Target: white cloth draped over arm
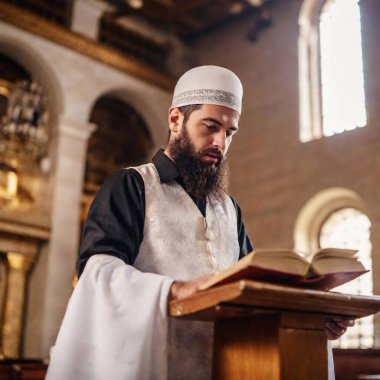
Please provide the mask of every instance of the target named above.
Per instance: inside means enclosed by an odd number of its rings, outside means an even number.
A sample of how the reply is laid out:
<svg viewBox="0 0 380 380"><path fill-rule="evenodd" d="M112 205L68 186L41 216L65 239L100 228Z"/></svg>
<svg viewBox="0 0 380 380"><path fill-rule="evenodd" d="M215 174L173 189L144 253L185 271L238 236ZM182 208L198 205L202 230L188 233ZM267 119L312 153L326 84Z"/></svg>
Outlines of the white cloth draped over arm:
<svg viewBox="0 0 380 380"><path fill-rule="evenodd" d="M98 254L90 258L69 302L52 355L46 379L51 380L134 380L149 379L160 380L167 378L167 298L173 279L155 274L141 272L119 259L109 255Z"/></svg>
<svg viewBox="0 0 380 380"><path fill-rule="evenodd" d="M328 380L335 380L335 376L334 361L333 356L332 345L331 341L328 340L327 342L328 358Z"/></svg>

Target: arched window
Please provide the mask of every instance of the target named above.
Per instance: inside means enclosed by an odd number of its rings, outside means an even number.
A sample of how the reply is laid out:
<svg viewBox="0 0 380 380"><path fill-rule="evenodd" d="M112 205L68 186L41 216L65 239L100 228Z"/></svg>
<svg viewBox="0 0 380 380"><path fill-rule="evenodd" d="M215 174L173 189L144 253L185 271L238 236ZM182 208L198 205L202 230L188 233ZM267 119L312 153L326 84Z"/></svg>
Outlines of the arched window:
<svg viewBox="0 0 380 380"><path fill-rule="evenodd" d="M319 236L319 243L320 247L330 247L353 248L358 250L358 255L366 268L372 268L370 231L371 223L367 216L359 210L351 207L347 207L335 211L329 215L321 226ZM339 340L333 343L336 347L343 348L371 348L374 344L374 333L373 316L369 316L358 320L353 328L349 329ZM370 272L354 280L333 290L350 294L372 294L373 288L373 284L372 273Z"/></svg>
<svg viewBox="0 0 380 380"><path fill-rule="evenodd" d="M367 207L358 194L346 188L334 187L322 191L313 196L301 209L297 218L294 231L294 241L296 250L310 255L319 248L330 247L339 247L357 249L360 259L367 269L372 269L371 245L371 223L366 214ZM368 348L374 346L374 321L372 316L356 320L356 325L348 330L339 340L333 342L333 346L341 348ZM340 287L334 288L333 291L352 294L372 294L373 283L372 271Z"/></svg>
<svg viewBox="0 0 380 380"><path fill-rule="evenodd" d="M302 6L299 18L300 33L299 38L299 82L300 104L300 138L303 142L357 128L365 126L367 122L364 91L364 81L362 57L361 28L359 0L305 0Z"/></svg>

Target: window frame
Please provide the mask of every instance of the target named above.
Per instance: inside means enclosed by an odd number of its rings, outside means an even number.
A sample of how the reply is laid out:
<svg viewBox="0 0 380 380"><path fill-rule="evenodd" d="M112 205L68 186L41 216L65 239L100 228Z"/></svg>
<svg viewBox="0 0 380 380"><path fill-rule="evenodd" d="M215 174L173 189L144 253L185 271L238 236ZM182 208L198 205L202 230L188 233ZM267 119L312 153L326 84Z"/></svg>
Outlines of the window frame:
<svg viewBox="0 0 380 380"><path fill-rule="evenodd" d="M301 7L298 20L299 29L298 46L298 62L299 68L298 72L299 94L299 137L301 142L306 142L325 137L323 130L322 88L321 58L320 35L320 16L324 7L328 0L304 0Z"/></svg>
<svg viewBox="0 0 380 380"><path fill-rule="evenodd" d="M330 187L319 192L309 199L301 208L296 219L294 229L294 246L297 251L301 252L310 257L314 253L320 248L320 234L322 226L333 213L339 210L347 208L352 208L357 210L366 215L372 223L371 213L367 206L360 196L351 189L340 187ZM374 332L374 347L377 347L377 336L379 329L376 319L373 320ZM376 279L374 275L372 278L374 291L376 288ZM370 239L373 247L373 239L371 235ZM372 260L375 259L372 252ZM372 261L372 269L374 264Z"/></svg>

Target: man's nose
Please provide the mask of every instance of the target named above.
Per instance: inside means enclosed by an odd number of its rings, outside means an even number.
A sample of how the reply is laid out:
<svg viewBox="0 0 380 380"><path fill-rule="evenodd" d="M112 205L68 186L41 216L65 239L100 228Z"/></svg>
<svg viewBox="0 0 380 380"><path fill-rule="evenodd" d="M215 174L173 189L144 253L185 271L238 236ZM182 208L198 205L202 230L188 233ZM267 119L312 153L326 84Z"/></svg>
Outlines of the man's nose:
<svg viewBox="0 0 380 380"><path fill-rule="evenodd" d="M214 135L214 146L218 148L223 151L225 150L226 140L226 132L222 130L219 131L219 132Z"/></svg>

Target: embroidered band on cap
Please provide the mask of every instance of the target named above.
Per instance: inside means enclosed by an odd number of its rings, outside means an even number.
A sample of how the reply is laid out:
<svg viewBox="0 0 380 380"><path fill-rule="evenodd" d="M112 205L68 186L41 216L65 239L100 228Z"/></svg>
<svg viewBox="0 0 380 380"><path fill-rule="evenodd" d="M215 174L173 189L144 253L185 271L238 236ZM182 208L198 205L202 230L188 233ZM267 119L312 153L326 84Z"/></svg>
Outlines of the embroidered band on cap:
<svg viewBox="0 0 380 380"><path fill-rule="evenodd" d="M225 106L241 113L241 108L243 89L239 78L231 71L222 67L216 66L199 66L188 71L179 79L175 88L173 98L172 107L179 107L194 104L213 104Z"/></svg>

